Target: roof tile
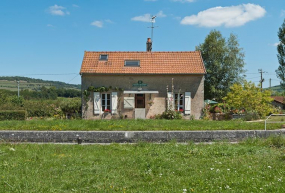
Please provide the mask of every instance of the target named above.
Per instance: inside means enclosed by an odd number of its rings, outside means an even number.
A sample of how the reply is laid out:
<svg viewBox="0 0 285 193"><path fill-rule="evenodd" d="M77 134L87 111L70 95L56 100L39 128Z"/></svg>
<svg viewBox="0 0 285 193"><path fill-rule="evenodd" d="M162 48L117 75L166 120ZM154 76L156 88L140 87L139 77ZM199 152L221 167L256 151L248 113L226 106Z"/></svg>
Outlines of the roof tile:
<svg viewBox="0 0 285 193"><path fill-rule="evenodd" d="M203 61L201 55L199 51L193 51L191 52L85 52L81 68L80 73L85 73L124 74L205 74L206 72ZM140 60L140 67L124 67L125 60ZM100 54L108 54L108 61L99 61Z"/></svg>

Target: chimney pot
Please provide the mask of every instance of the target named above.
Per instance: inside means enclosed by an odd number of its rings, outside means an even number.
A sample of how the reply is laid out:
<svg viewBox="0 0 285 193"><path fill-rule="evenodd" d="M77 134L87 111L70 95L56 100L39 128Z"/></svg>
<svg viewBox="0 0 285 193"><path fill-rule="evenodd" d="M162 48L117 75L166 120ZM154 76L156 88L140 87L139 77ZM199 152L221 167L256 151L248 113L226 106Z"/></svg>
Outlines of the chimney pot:
<svg viewBox="0 0 285 193"><path fill-rule="evenodd" d="M147 52L151 52L152 50L152 43L151 38L147 38L146 46L146 50Z"/></svg>

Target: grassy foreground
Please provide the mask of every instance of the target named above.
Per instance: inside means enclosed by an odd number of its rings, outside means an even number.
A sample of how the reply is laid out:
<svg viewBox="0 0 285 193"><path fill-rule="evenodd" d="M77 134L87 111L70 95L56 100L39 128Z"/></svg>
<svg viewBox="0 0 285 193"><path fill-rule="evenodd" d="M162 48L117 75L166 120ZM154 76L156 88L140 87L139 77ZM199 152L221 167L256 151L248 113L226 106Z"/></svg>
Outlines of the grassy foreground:
<svg viewBox="0 0 285 193"><path fill-rule="evenodd" d="M219 143L211 145L179 144L174 143L162 144L151 144L143 143L136 144L86 145L32 144L0 144L0 192L118 192L232 192L285 192L285 139L280 137L263 140L250 140L237 144Z"/></svg>
<svg viewBox="0 0 285 193"><path fill-rule="evenodd" d="M30 120L28 121L0 121L0 130L36 130L69 131L110 131L114 130L119 131L126 131L130 130L134 131L159 130L222 130L264 130L264 122L247 122L239 120L225 121L215 121L193 120L194 121L186 120L95 120ZM271 123L267 125L267 130L280 129L282 123Z"/></svg>

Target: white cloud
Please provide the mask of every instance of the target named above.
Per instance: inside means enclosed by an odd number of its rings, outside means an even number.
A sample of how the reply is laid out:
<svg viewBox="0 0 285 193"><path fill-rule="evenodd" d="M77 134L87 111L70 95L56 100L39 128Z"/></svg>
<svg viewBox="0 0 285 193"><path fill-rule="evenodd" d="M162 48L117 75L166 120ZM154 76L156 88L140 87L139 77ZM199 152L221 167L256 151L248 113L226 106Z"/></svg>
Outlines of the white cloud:
<svg viewBox="0 0 285 193"><path fill-rule="evenodd" d="M281 14L280 15L281 17L285 16L285 10L281 10Z"/></svg>
<svg viewBox="0 0 285 193"><path fill-rule="evenodd" d="M160 11L155 15L158 17L166 17L166 15L162 12L164 11Z"/></svg>
<svg viewBox="0 0 285 193"><path fill-rule="evenodd" d="M281 42L276 42L278 43L274 43L273 46L277 47L280 43Z"/></svg>
<svg viewBox="0 0 285 193"><path fill-rule="evenodd" d="M186 2L190 3L188 2L194 2L196 0L172 0L170 1L177 2L186 3Z"/></svg>
<svg viewBox="0 0 285 193"><path fill-rule="evenodd" d="M242 5L227 7L216 7L208 9L204 11L199 12L197 15L193 15L184 17L181 21L181 24L186 25L196 25L204 27L216 27L224 25L226 27L236 27L241 26L250 21L252 21L262 17L266 14L266 10L260 6L259 5L251 4L242 4Z"/></svg>
<svg viewBox="0 0 285 193"><path fill-rule="evenodd" d="M141 16L137 16L130 19L132 20L135 21L147 22L151 22L151 19L152 15L148 13ZM158 17L166 17L166 15L162 12L164 11L160 11L156 14L154 14Z"/></svg>
<svg viewBox="0 0 285 193"><path fill-rule="evenodd" d="M47 27L55 27L55 26L51 24L47 24Z"/></svg>
<svg viewBox="0 0 285 193"><path fill-rule="evenodd" d="M149 14L145 14L141 16L138 16L131 18L131 20L136 21L146 22L150 22L151 18L151 15Z"/></svg>
<svg viewBox="0 0 285 193"><path fill-rule="evenodd" d="M94 21L89 25L91 25L101 28L103 27L103 22L101 21Z"/></svg>
<svg viewBox="0 0 285 193"><path fill-rule="evenodd" d="M72 4L73 7L78 8L79 8L79 6L75 4Z"/></svg>
<svg viewBox="0 0 285 193"><path fill-rule="evenodd" d="M175 17L173 18L180 21L181 19L181 17L177 16Z"/></svg>
<svg viewBox="0 0 285 193"><path fill-rule="evenodd" d="M105 22L110 23L115 23L109 19L106 19Z"/></svg>
<svg viewBox="0 0 285 193"><path fill-rule="evenodd" d="M48 13L50 13L52 15L56 15L61 16L68 15L71 13L67 11L65 11L66 8L62 6L59 6L55 4L54 6L50 6L48 10L47 9Z"/></svg>
<svg viewBox="0 0 285 193"><path fill-rule="evenodd" d="M152 1L153 2L158 0L143 0L146 1Z"/></svg>

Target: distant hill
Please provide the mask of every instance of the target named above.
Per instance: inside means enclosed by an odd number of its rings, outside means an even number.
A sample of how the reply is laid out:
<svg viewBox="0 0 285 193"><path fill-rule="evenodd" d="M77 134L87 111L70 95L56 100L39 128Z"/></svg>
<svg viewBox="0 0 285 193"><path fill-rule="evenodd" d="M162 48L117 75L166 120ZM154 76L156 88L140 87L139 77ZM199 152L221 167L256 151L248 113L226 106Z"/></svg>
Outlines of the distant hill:
<svg viewBox="0 0 285 193"><path fill-rule="evenodd" d="M283 96L284 92L280 85L275 85L277 86L273 86L269 88L268 86L268 88L264 88L264 90L271 90L272 96Z"/></svg>
<svg viewBox="0 0 285 193"><path fill-rule="evenodd" d="M38 90L43 86L47 87L48 88L52 87L68 89L72 89L79 90L81 89L81 85L79 84L68 84L63 82L57 81L50 81L39 79L30 78L26 77L12 76L0 76L0 89L3 89L12 91L16 91L18 88L17 80L18 81L20 81L20 90L24 90L25 89L37 91Z"/></svg>
<svg viewBox="0 0 285 193"><path fill-rule="evenodd" d="M274 92L283 92L283 90L280 85L276 85L278 86L273 86L269 89L271 90ZM268 89L270 88L266 88Z"/></svg>

